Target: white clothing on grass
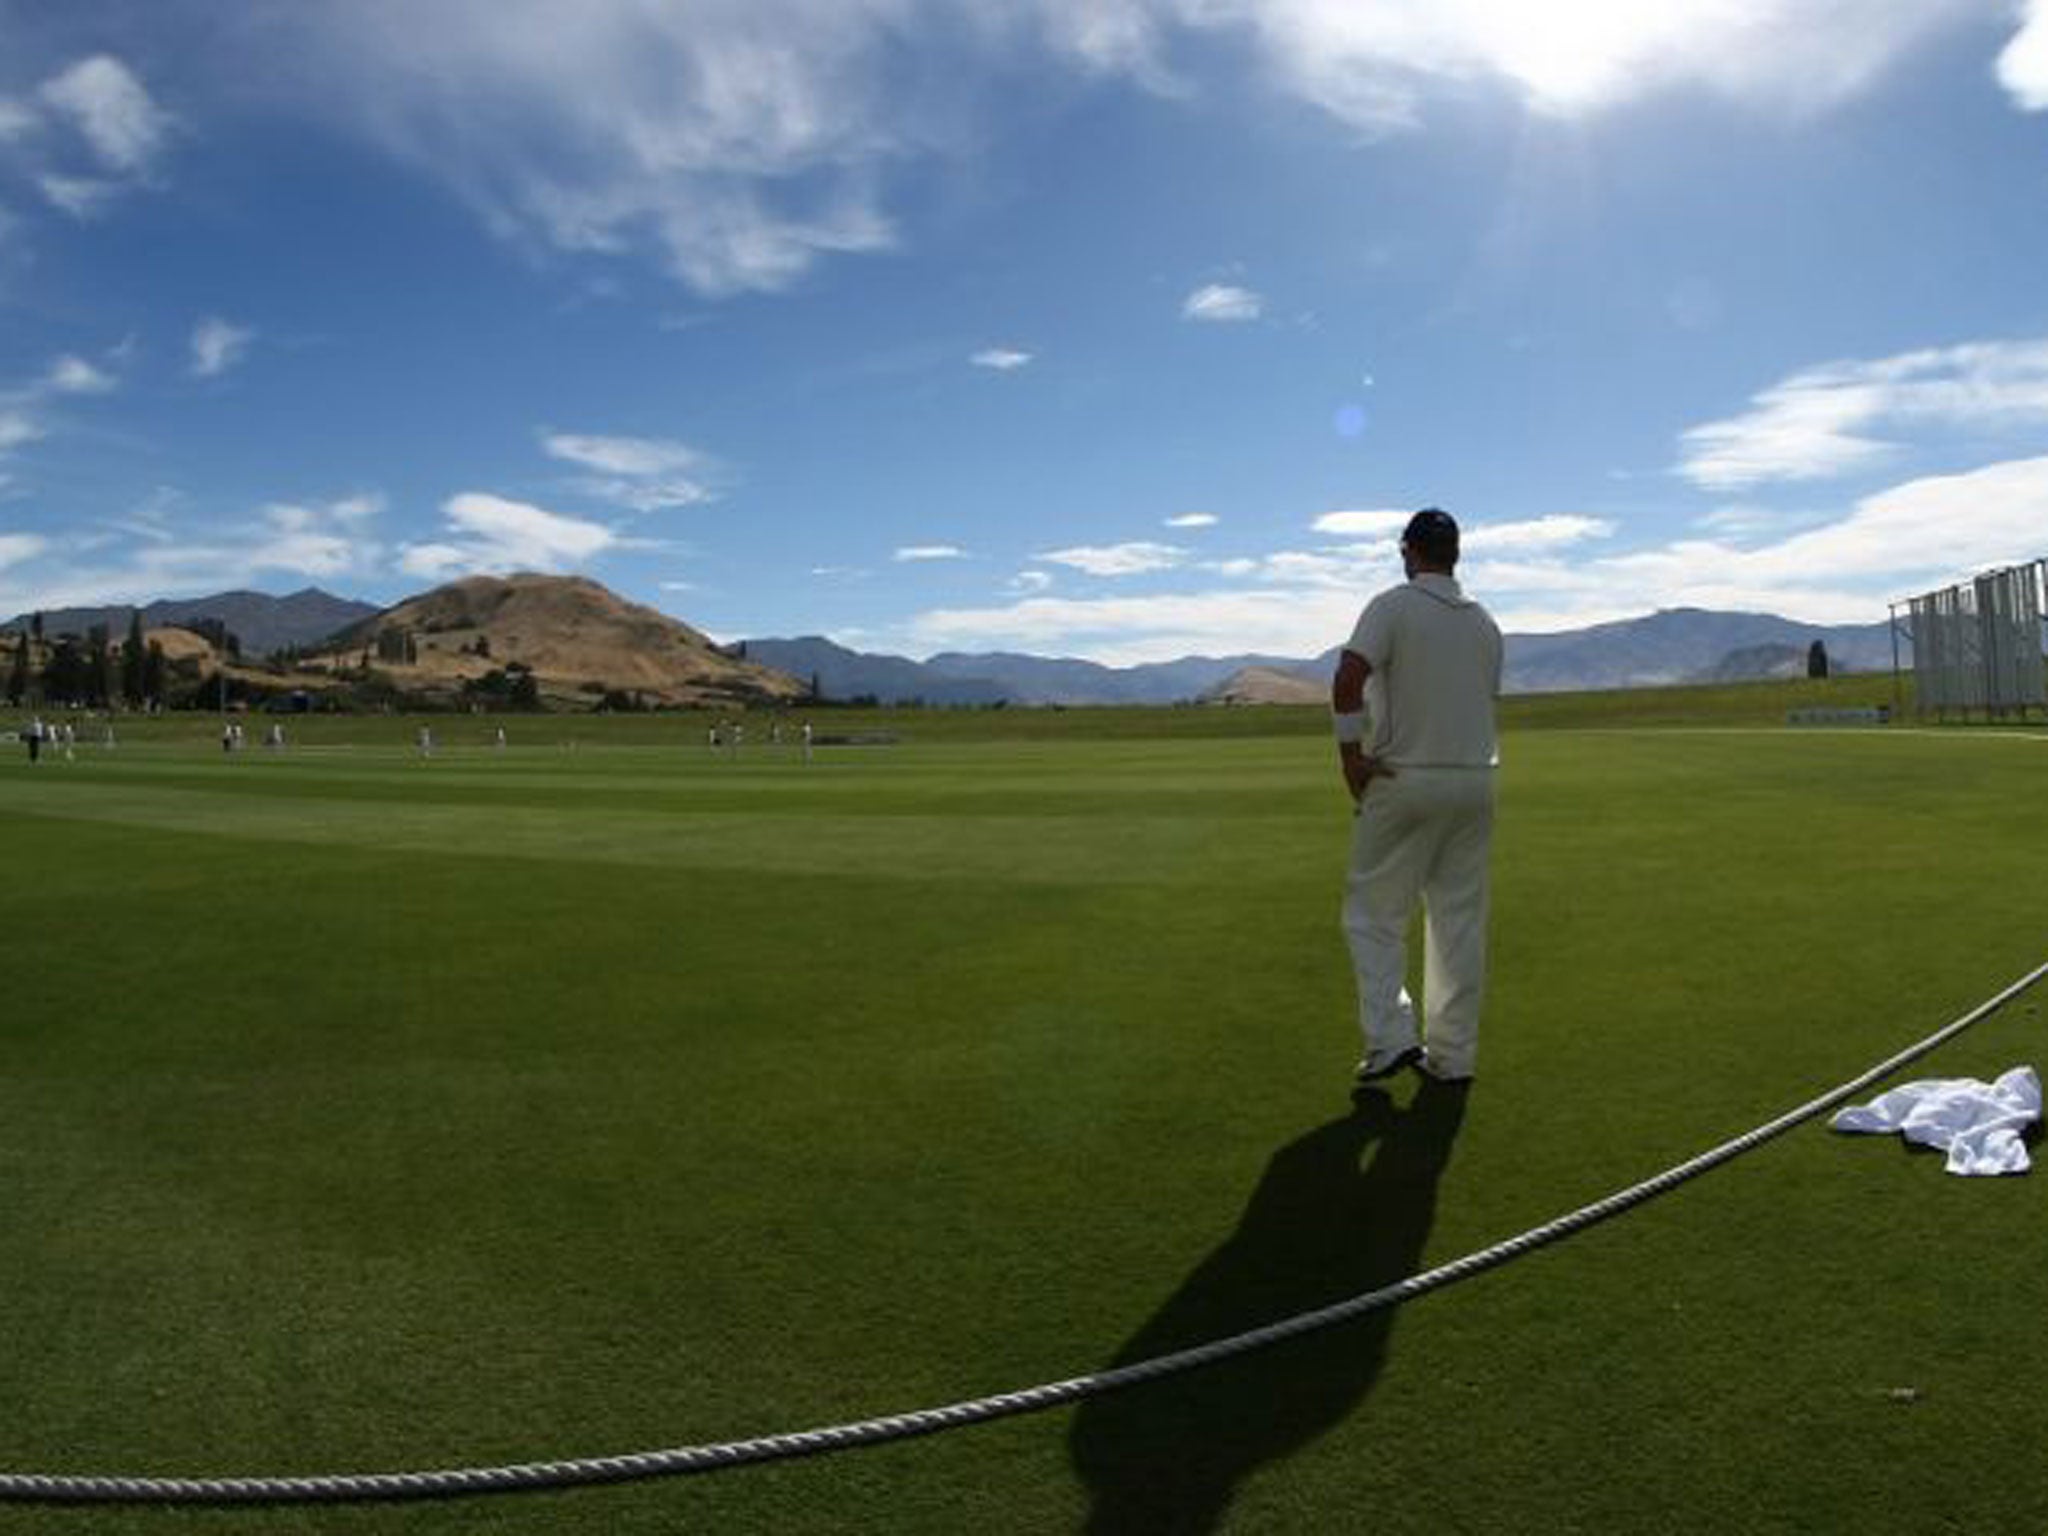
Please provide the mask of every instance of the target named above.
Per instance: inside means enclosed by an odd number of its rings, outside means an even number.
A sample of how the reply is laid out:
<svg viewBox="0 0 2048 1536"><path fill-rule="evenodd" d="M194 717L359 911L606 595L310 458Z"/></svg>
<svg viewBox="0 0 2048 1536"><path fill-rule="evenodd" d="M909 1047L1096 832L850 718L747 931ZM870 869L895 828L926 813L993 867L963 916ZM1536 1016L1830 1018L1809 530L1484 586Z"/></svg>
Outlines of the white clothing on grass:
<svg viewBox="0 0 2048 1536"><path fill-rule="evenodd" d="M1460 1077L1473 1072L1485 980L1490 846L1494 785L1490 770L1409 768L1396 777L1372 779L1356 819L1342 919L1357 979L1365 1054L1404 1050L1425 1039L1433 1069ZM1420 1028L1406 987L1407 929L1418 899L1425 911L1425 1018Z"/></svg>
<svg viewBox="0 0 2048 1536"><path fill-rule="evenodd" d="M1868 1104L1842 1109L1830 1121L1831 1128L1844 1132L1902 1133L1909 1142L1947 1149L1946 1171L1963 1177L2027 1172L2031 1164L2022 1132L2042 1115L2042 1084L2031 1066L2018 1066L1988 1084L1974 1079L1935 1079L1909 1083L1886 1092Z"/></svg>
<svg viewBox="0 0 2048 1536"><path fill-rule="evenodd" d="M1373 720L1369 752L1395 771L1369 780L1355 823L1342 920L1356 974L1365 1054L1403 1051L1425 1040L1433 1070L1454 1077L1473 1073L1485 973L1490 841L1494 810L1493 769L1498 759L1493 705L1501 682L1503 643L1492 618L1447 575L1423 573L1369 602L1345 647L1369 663L1365 697ZM1405 986L1407 926L1419 900L1425 911L1425 1018L1419 1023Z"/></svg>

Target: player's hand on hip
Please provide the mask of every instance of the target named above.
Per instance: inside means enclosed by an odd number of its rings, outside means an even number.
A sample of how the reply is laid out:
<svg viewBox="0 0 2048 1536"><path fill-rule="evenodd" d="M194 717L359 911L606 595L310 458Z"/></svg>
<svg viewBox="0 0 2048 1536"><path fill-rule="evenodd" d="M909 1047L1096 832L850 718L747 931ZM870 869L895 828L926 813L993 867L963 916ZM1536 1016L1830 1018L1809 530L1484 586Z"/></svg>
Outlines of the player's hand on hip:
<svg viewBox="0 0 2048 1536"><path fill-rule="evenodd" d="M1362 800L1372 779L1396 777L1396 771L1376 756L1364 753L1347 754L1343 758L1344 776L1354 804Z"/></svg>

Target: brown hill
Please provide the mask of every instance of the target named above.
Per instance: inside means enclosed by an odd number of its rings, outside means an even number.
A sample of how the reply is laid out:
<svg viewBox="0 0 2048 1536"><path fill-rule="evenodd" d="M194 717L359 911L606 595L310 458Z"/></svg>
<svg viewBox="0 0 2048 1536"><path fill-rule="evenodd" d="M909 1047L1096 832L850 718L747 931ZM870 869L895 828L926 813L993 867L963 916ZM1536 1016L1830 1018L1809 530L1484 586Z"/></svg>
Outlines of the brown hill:
<svg viewBox="0 0 2048 1536"><path fill-rule="evenodd" d="M1202 694L1200 702L1233 705L1256 704L1310 704L1329 701L1328 686L1294 674L1269 667L1252 666L1240 669Z"/></svg>
<svg viewBox="0 0 2048 1536"><path fill-rule="evenodd" d="M144 632L144 644L157 644L172 664L189 663L197 670L211 672L217 664L215 648L207 639L190 630L178 627L150 628Z"/></svg>
<svg viewBox="0 0 2048 1536"><path fill-rule="evenodd" d="M654 609L633 604L588 578L523 573L504 578L480 576L459 580L399 603L349 629L318 657L303 659L300 665L347 673L367 666L406 693L449 698L460 696L464 686L516 665L532 672L543 699L586 707L608 692L635 695L649 705L765 703L800 698L805 687L787 674L728 656L699 631Z"/></svg>

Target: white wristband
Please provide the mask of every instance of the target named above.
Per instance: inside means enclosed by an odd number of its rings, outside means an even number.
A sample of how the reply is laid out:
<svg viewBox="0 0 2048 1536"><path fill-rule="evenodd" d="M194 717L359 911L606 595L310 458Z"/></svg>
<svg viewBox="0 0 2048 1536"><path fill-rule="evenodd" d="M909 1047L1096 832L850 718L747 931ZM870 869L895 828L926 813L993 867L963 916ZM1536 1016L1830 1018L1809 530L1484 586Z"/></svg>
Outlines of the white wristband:
<svg viewBox="0 0 2048 1536"><path fill-rule="evenodd" d="M1361 711L1347 713L1333 713L1333 724L1336 740L1341 743L1362 743L1364 739L1364 715Z"/></svg>

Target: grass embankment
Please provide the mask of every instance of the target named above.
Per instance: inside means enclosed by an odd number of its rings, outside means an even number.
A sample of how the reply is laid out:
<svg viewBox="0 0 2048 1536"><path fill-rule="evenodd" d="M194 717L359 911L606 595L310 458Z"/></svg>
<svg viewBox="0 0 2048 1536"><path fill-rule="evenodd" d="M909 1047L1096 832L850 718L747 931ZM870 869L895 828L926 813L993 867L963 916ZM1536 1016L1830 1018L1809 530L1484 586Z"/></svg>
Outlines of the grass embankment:
<svg viewBox="0 0 2048 1536"><path fill-rule="evenodd" d="M1263 719L1274 736L1106 739L1114 713L1038 716L1045 741L905 739L901 747L715 757L672 721L607 720L499 755L444 728L439 758L311 721L297 750L225 760L202 738L149 740L4 774L9 1063L0 1091L13 1240L0 1251L3 1460L15 1469L181 1473L382 1469L601 1453L798 1427L1033 1383L1270 1320L1521 1230L1760 1121L1935 1027L2041 959L2040 742L1978 733L1512 734L1502 777L1493 982L1480 1081L1459 1121L1406 1082L1353 1113L1351 984L1334 918L1348 824L1315 711L1148 712L1151 721ZM0 1529L512 1532L1226 1530L2037 1528L2048 1513L2038 1242L2042 1183L1947 1181L1930 1160L1809 1128L1615 1224L1398 1314L1094 1406L826 1460L677 1482L479 1504L252 1513L0 1510ZM1928 1073L1986 1075L2041 1054L2035 1003L1944 1050Z"/></svg>

